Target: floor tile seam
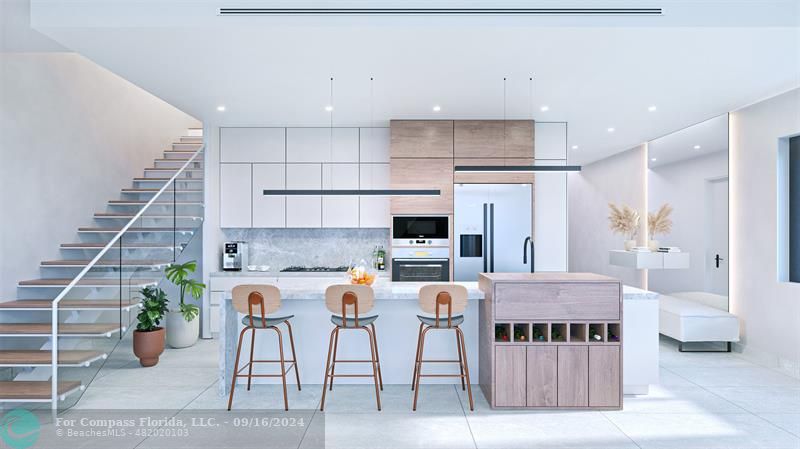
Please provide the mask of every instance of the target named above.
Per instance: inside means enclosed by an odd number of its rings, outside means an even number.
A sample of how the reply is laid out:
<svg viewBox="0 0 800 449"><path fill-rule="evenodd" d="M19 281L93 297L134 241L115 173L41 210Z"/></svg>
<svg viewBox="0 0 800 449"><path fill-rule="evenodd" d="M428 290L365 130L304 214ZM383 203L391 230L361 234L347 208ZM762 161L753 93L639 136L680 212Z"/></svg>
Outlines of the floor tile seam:
<svg viewBox="0 0 800 449"><path fill-rule="evenodd" d="M600 414L610 423L616 428L632 442L637 448L642 449L642 446L641 446L629 435L613 421L610 417L606 415L606 413L601 411Z"/></svg>

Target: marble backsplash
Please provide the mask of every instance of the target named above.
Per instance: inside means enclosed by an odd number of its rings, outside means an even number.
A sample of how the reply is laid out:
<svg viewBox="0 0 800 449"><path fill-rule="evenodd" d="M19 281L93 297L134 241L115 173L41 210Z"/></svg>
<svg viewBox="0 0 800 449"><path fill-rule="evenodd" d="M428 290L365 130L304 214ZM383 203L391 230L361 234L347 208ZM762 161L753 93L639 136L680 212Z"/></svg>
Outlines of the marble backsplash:
<svg viewBox="0 0 800 449"><path fill-rule="evenodd" d="M381 245L388 251L390 242L388 229L335 229L223 229L224 241L233 241L240 240L248 243L249 257L249 265L270 265L270 271L276 271L289 266L323 266L336 267L358 262L363 259L370 264L375 246Z"/></svg>

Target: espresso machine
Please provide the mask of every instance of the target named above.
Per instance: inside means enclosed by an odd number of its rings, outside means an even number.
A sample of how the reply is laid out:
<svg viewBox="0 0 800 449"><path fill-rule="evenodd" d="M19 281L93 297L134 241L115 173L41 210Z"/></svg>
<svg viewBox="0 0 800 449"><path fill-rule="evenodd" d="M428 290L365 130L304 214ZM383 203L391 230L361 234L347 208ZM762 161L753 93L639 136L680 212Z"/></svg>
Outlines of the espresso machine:
<svg viewBox="0 0 800 449"><path fill-rule="evenodd" d="M248 266L248 256L247 243L242 241L224 242L224 249L222 257L222 267L223 271L242 271L242 268Z"/></svg>

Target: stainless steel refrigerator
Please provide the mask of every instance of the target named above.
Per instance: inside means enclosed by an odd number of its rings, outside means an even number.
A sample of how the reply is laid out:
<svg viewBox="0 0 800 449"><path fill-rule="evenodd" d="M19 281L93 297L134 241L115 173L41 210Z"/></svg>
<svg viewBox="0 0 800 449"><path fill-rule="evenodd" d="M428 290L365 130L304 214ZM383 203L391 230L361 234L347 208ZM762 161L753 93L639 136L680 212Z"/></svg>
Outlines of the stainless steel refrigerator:
<svg viewBox="0 0 800 449"><path fill-rule="evenodd" d="M534 247L532 239L532 184L456 184L455 188L454 217L454 231L455 235L454 248L454 281L476 281L480 272L532 272L534 261Z"/></svg>

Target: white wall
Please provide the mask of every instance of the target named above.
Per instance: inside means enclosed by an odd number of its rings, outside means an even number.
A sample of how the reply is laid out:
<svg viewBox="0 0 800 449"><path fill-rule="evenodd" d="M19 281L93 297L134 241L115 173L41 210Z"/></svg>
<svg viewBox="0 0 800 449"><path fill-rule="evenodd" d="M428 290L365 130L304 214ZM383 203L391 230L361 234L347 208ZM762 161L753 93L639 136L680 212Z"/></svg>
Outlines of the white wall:
<svg viewBox="0 0 800 449"><path fill-rule="evenodd" d="M800 285L778 281L777 262L778 258L777 217L777 162L779 138L800 133L800 88L734 112L731 116L731 246L731 311L741 318L743 339L737 349L745 355L782 370L796 377L800 376Z"/></svg>
<svg viewBox="0 0 800 449"><path fill-rule="evenodd" d="M645 287L645 275L643 271L609 265L609 250L623 248L624 236L612 234L608 227L608 203L627 204L639 210L642 215L646 209L646 149L643 145L582 167L582 172L570 173L568 177L569 237L569 272L591 272L613 276L628 285L639 287ZM643 218L641 222L642 228L639 234L639 244L644 242L644 227L647 221Z"/></svg>
<svg viewBox="0 0 800 449"><path fill-rule="evenodd" d="M654 212L665 203L669 203L674 209L672 214L673 226L672 232L666 236L655 236L661 246L679 246L682 251L690 253L691 262L689 270L650 270L648 274L648 289L663 293L683 291L707 291L705 284L706 219L707 213L706 182L710 180L728 176L728 153L722 150L702 157L687 159L671 164L655 167L648 172L648 202L650 211Z"/></svg>
<svg viewBox="0 0 800 449"><path fill-rule="evenodd" d="M65 52L27 52L23 45L0 55L2 101L0 105L0 208L0 300L15 299L16 281L39 277L39 260L59 257L58 244L76 240L76 227L92 223L92 214L104 210L107 200L118 198L120 188L131 186L131 178L142 174L143 169L189 127L199 126L197 120L79 55Z"/></svg>

